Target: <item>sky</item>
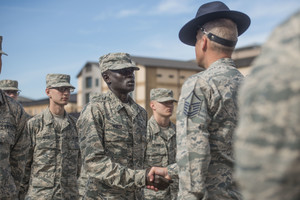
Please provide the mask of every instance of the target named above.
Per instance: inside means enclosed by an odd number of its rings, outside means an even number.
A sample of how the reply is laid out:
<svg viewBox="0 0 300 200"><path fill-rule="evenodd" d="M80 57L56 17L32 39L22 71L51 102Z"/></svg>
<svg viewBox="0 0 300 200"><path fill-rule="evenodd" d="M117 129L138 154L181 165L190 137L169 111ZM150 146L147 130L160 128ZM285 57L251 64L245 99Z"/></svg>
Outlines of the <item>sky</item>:
<svg viewBox="0 0 300 200"><path fill-rule="evenodd" d="M184 24L195 17L197 10L201 5L211 1L194 0L61 0L0 0L0 33L3 37L2 48L9 56L2 56L2 71L0 75L0 79L10 79L18 81L22 96L36 100L47 97L45 93L46 82L45 78L48 73L62 73L71 75L71 83L77 88L77 81L76 77L87 61L98 62L98 57L111 52L126 52L134 56L180 60L190 60L195 58L194 48L180 42L178 35L179 31ZM300 8L300 0L223 0L230 9L246 13L251 19L251 24L248 30L239 37L237 48L264 43L273 29Z"/></svg>

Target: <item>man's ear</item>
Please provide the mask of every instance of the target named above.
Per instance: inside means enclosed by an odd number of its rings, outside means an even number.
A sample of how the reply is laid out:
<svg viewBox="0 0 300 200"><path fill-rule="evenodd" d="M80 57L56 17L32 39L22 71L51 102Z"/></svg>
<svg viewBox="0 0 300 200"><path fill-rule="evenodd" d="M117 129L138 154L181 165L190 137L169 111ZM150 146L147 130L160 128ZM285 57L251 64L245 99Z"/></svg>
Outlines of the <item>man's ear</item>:
<svg viewBox="0 0 300 200"><path fill-rule="evenodd" d="M107 72L103 72L102 75L103 79L107 84L108 85L111 83L109 75L110 74L106 71Z"/></svg>
<svg viewBox="0 0 300 200"><path fill-rule="evenodd" d="M156 110L155 103L154 101L150 101L150 107L152 110Z"/></svg>
<svg viewBox="0 0 300 200"><path fill-rule="evenodd" d="M50 98L51 98L50 90L51 89L47 88L45 90L46 95Z"/></svg>
<svg viewBox="0 0 300 200"><path fill-rule="evenodd" d="M208 38L205 36L204 36L200 39L202 40L201 45L201 47L202 51L206 51L207 49L207 44L208 46L207 42L208 44Z"/></svg>

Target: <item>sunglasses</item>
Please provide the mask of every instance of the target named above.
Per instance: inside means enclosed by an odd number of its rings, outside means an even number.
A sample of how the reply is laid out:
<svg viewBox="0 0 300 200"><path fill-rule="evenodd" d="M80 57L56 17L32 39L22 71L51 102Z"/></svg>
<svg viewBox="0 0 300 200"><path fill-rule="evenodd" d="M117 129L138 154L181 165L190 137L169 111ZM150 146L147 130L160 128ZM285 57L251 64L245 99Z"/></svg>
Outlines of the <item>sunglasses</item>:
<svg viewBox="0 0 300 200"><path fill-rule="evenodd" d="M20 93L20 91L14 90L5 90L5 93L8 95L19 95Z"/></svg>

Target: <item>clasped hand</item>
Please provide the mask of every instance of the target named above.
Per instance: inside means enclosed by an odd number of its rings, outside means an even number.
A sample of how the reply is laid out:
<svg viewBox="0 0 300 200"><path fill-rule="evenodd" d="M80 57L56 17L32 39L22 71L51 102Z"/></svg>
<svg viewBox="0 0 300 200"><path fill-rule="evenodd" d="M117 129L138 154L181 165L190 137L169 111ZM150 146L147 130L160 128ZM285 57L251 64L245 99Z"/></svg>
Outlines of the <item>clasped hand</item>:
<svg viewBox="0 0 300 200"><path fill-rule="evenodd" d="M151 167L153 168L148 168L146 171L146 185L148 189L151 189L156 191L160 190L164 190L169 187L170 184L173 183L173 182L167 172L167 170L166 168L156 167Z"/></svg>

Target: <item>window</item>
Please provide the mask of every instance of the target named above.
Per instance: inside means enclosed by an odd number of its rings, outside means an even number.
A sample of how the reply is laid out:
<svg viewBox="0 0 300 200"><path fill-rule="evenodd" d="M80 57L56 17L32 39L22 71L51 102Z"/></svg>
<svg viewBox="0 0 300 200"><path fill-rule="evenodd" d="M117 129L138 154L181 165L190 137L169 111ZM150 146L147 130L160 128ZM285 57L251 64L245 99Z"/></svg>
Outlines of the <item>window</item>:
<svg viewBox="0 0 300 200"><path fill-rule="evenodd" d="M92 69L91 65L87 65L86 68L86 72L90 72Z"/></svg>
<svg viewBox="0 0 300 200"><path fill-rule="evenodd" d="M90 93L86 93L85 96L85 102L86 104L89 103L90 99Z"/></svg>
<svg viewBox="0 0 300 200"><path fill-rule="evenodd" d="M92 86L92 77L86 77L86 88L91 88Z"/></svg>
<svg viewBox="0 0 300 200"><path fill-rule="evenodd" d="M95 80L95 86L98 87L99 85L99 79L97 77Z"/></svg>
<svg viewBox="0 0 300 200"><path fill-rule="evenodd" d="M174 75L169 75L169 78L174 78Z"/></svg>
<svg viewBox="0 0 300 200"><path fill-rule="evenodd" d="M162 74L158 74L155 76L159 77L162 77Z"/></svg>

